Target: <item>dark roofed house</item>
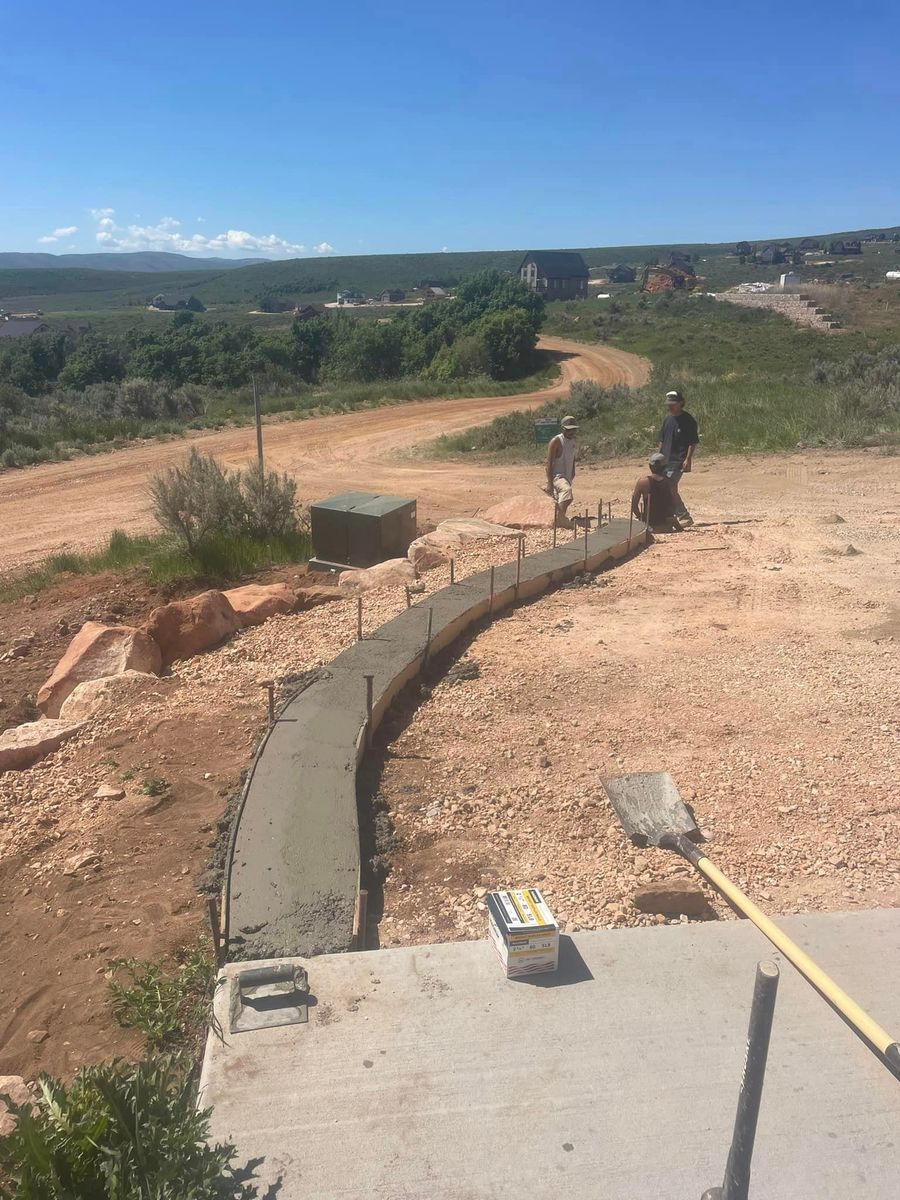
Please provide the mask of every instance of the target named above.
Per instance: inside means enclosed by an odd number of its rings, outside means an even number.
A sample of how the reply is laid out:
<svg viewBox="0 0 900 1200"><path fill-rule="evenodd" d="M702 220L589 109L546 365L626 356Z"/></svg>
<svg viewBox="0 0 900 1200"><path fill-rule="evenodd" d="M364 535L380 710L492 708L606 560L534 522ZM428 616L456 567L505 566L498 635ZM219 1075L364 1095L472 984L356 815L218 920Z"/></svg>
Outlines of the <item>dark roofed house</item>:
<svg viewBox="0 0 900 1200"><path fill-rule="evenodd" d="M294 319L301 322L311 320L323 314L325 310L324 307L311 304L297 305L293 310Z"/></svg>
<svg viewBox="0 0 900 1200"><path fill-rule="evenodd" d="M830 254L844 255L861 254L862 250L861 243L857 238L850 240L836 240L830 243L829 250Z"/></svg>
<svg viewBox="0 0 900 1200"><path fill-rule="evenodd" d="M767 245L758 255L758 261L765 264L776 265L785 262L785 256L782 250L778 247L774 245Z"/></svg>
<svg viewBox="0 0 900 1200"><path fill-rule="evenodd" d="M736 255L746 257L752 254L753 250L751 244L746 241L741 241L736 244L735 251Z"/></svg>
<svg viewBox="0 0 900 1200"><path fill-rule="evenodd" d="M31 335L31 334L49 332L49 325L39 318L13 318L0 318L0 338L13 338Z"/></svg>
<svg viewBox="0 0 900 1200"><path fill-rule="evenodd" d="M441 301L449 298L449 293L445 288L438 286L429 286L422 289L422 295L424 300L429 301Z"/></svg>
<svg viewBox="0 0 900 1200"><path fill-rule="evenodd" d="M189 310L195 312L206 312L205 306L193 295L189 296L165 294L158 294L149 302L152 308L162 311L168 311Z"/></svg>
<svg viewBox="0 0 900 1200"><path fill-rule="evenodd" d="M606 274L607 278L610 283L631 283L635 281L636 277L636 271L633 267L623 264L616 264L606 269Z"/></svg>
<svg viewBox="0 0 900 1200"><path fill-rule="evenodd" d="M379 296L379 300L383 303L399 303L405 301L405 292L400 289L384 289Z"/></svg>
<svg viewBox="0 0 900 1200"><path fill-rule="evenodd" d="M547 299L554 300L583 299L588 295L588 269L580 253L569 251L529 251L524 257L519 269L520 279Z"/></svg>
<svg viewBox="0 0 900 1200"><path fill-rule="evenodd" d="M820 249L820 244L818 240L811 238L803 238L799 244L799 249L804 252L809 251L816 251Z"/></svg>

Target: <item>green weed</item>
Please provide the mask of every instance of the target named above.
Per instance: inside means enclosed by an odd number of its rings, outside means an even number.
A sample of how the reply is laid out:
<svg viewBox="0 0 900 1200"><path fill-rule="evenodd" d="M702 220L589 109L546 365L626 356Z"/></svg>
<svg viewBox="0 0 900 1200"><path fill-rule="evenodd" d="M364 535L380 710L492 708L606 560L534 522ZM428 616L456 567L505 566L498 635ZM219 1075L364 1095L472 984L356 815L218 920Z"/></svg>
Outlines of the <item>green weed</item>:
<svg viewBox="0 0 900 1200"><path fill-rule="evenodd" d="M194 1045L208 1023L216 974L216 967L206 947L199 943L177 953L174 963L167 965L154 960L120 959L109 963L113 974L109 988L113 1013L122 1025L142 1032L148 1051L166 1051Z"/></svg>

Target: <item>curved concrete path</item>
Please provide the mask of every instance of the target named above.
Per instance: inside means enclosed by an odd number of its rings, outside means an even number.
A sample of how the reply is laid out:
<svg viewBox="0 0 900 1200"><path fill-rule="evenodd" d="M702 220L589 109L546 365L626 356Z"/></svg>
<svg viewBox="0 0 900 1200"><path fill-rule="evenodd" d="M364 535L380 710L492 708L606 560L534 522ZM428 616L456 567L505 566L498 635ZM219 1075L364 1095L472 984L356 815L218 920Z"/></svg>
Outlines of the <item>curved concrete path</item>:
<svg viewBox="0 0 900 1200"><path fill-rule="evenodd" d="M485 571L438 591L340 654L314 683L287 705L261 746L248 777L226 869L224 925L230 957L244 959L313 955L350 949L360 874L360 853L355 772L364 751L367 720L366 675L373 675L373 730L377 727L395 696L422 668L431 612L431 654L439 653L489 612L491 572ZM517 588L515 560L496 569L493 610L497 612L576 576L629 553L629 520L617 519L588 538L586 559L583 538L522 559ZM646 542L646 527L633 524L631 548Z"/></svg>

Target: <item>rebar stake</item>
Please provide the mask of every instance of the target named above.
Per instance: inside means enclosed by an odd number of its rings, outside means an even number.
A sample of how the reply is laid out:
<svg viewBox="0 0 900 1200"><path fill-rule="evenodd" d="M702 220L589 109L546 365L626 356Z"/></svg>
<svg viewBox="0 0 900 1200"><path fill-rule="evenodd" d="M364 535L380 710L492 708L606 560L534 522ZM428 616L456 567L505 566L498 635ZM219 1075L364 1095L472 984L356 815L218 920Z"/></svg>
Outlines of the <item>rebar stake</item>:
<svg viewBox="0 0 900 1200"><path fill-rule="evenodd" d="M364 674L364 678L366 683L366 709L367 715L366 742L368 746L371 746L373 737L373 716L374 674Z"/></svg>
<svg viewBox="0 0 900 1200"><path fill-rule="evenodd" d="M267 707L268 727L271 729L275 722L275 702L274 698L275 684L271 679L261 682L261 686L267 691Z"/></svg>
<svg viewBox="0 0 900 1200"><path fill-rule="evenodd" d="M516 597L518 600L518 591L520 583L521 569L521 564L523 553L523 545L524 535L520 535L517 539L516 583Z"/></svg>
<svg viewBox="0 0 900 1200"><path fill-rule="evenodd" d="M588 510L586 507L584 518L584 571L587 572L588 548L589 518Z"/></svg>
<svg viewBox="0 0 900 1200"><path fill-rule="evenodd" d="M363 640L363 602L361 594L357 599L357 642Z"/></svg>
<svg viewBox="0 0 900 1200"><path fill-rule="evenodd" d="M555 549L557 545L558 511L558 501L554 501L554 515L553 530L552 547Z"/></svg>
<svg viewBox="0 0 900 1200"><path fill-rule="evenodd" d="M452 586L455 582L455 560L451 556L450 561L450 583Z"/></svg>
<svg viewBox="0 0 900 1200"><path fill-rule="evenodd" d="M406 604L407 608L410 608L412 603L410 590L408 586L405 587Z"/></svg>
<svg viewBox="0 0 900 1200"><path fill-rule="evenodd" d="M208 918L214 953L215 962L218 969L222 964L222 957L221 934L218 904L216 896L208 896Z"/></svg>
<svg viewBox="0 0 900 1200"><path fill-rule="evenodd" d="M599 531L602 526L602 500L598 502L597 509L597 526Z"/></svg>
<svg viewBox="0 0 900 1200"><path fill-rule="evenodd" d="M433 610L430 606L427 610L427 620L426 643L423 658L423 670L427 668L430 656L430 646L432 634Z"/></svg>
<svg viewBox="0 0 900 1200"><path fill-rule="evenodd" d="M490 568L490 585L489 608L489 617L493 616L494 593L495 579L495 568L492 564Z"/></svg>
<svg viewBox="0 0 900 1200"><path fill-rule="evenodd" d="M629 527L627 549L628 553L630 553L632 546L632 535L633 515L633 511L629 510Z"/></svg>
<svg viewBox="0 0 900 1200"><path fill-rule="evenodd" d="M774 962L764 961L757 964L747 1041L747 1047L731 1146L729 1151L722 1188L708 1189L701 1200L748 1200L752 1159L779 979L779 969Z"/></svg>
<svg viewBox="0 0 900 1200"><path fill-rule="evenodd" d="M612 517L612 504L610 499L608 502L608 523L611 523Z"/></svg>

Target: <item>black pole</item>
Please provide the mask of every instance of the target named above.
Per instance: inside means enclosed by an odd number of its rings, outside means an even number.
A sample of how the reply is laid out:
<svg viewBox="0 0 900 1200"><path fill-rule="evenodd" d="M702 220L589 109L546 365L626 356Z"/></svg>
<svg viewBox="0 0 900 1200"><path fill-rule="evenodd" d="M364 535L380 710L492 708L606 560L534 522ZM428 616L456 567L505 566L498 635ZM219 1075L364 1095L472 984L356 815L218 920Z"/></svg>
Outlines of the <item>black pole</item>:
<svg viewBox="0 0 900 1200"><path fill-rule="evenodd" d="M739 1096L732 1141L727 1161L723 1186L705 1191L702 1200L749 1200L751 1164L761 1100L780 971L772 961L764 961L757 964L755 983L749 1024L746 1057Z"/></svg>

